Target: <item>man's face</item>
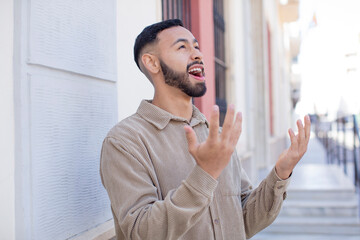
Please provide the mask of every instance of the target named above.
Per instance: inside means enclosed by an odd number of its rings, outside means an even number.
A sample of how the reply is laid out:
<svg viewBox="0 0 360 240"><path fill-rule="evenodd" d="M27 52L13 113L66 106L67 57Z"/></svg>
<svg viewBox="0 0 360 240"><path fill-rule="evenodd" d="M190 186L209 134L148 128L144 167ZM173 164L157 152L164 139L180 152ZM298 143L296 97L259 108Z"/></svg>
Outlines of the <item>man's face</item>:
<svg viewBox="0 0 360 240"><path fill-rule="evenodd" d="M162 71L164 76L165 82L168 85L179 89L190 97L199 97L204 95L206 91L204 68L204 65L202 61L202 55L199 49L198 43L192 34L187 29L180 27L173 27L160 32L158 36L159 40L158 47L160 54L159 58Z"/></svg>

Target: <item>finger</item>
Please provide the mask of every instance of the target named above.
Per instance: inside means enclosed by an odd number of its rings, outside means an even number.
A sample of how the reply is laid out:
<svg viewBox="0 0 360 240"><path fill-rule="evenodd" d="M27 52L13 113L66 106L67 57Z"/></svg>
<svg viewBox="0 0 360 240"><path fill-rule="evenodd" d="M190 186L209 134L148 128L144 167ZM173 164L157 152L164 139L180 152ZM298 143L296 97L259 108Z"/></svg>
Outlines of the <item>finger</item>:
<svg viewBox="0 0 360 240"><path fill-rule="evenodd" d="M189 126L184 126L185 132L186 132L186 136L188 143L188 147L189 151L191 154L195 153L198 143L196 135L193 129Z"/></svg>
<svg viewBox="0 0 360 240"><path fill-rule="evenodd" d="M297 121L298 132L299 138L300 143L304 143L305 141L305 132L304 127L300 119L298 120Z"/></svg>
<svg viewBox="0 0 360 240"><path fill-rule="evenodd" d="M229 138L229 134L232 130L232 129L234 122L234 113L235 115L234 105L232 104L230 104L227 110L227 112L224 121L221 135L221 139L227 139Z"/></svg>
<svg viewBox="0 0 360 240"><path fill-rule="evenodd" d="M211 140L217 139L218 135L219 127L219 107L216 105L214 105L211 113L209 125L209 135L208 139Z"/></svg>
<svg viewBox="0 0 360 240"><path fill-rule="evenodd" d="M240 112L239 111L236 115L235 123L234 124L233 131L231 133L230 139L230 143L234 146L236 145L241 134L242 130L242 113Z"/></svg>
<svg viewBox="0 0 360 240"><path fill-rule="evenodd" d="M311 122L309 115L307 115L304 117L305 129L305 138L307 143L308 143L310 138Z"/></svg>

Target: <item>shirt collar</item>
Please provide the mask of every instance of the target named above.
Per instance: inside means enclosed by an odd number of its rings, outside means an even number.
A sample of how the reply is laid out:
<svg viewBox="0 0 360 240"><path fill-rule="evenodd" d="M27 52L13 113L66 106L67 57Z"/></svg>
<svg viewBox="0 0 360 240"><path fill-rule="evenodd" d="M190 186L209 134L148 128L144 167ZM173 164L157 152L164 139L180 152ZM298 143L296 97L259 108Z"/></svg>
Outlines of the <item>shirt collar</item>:
<svg viewBox="0 0 360 240"><path fill-rule="evenodd" d="M142 100L141 104L137 110L137 114L138 114L144 119L155 126L156 127L160 130L164 129L169 123L171 120L178 121L186 122L188 124L193 127L201 123L205 123L209 128L209 124L206 119L204 115L193 105L193 110L192 117L190 121L190 123L184 118L179 117L172 114L156 106L151 103L153 101L149 100Z"/></svg>

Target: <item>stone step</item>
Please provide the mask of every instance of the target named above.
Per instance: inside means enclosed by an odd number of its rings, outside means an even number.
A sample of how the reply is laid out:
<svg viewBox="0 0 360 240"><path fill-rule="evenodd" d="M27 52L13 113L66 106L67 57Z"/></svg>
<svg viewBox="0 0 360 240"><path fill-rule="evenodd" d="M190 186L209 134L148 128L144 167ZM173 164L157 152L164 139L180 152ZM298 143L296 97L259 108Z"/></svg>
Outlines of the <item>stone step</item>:
<svg viewBox="0 0 360 240"><path fill-rule="evenodd" d="M289 187L288 191L287 192L287 200L301 200L312 201L310 200L317 201L315 200L322 201L329 200L331 201L355 199L357 198L356 195L355 190L354 188L334 189L336 188L330 189L316 189L312 190L306 189L296 189Z"/></svg>
<svg viewBox="0 0 360 240"><path fill-rule="evenodd" d="M317 201L287 200L284 203L281 211L279 216L288 217L299 217L303 216L324 217L358 217L359 210L358 207L358 202L356 198L353 198L349 200L325 201Z"/></svg>
<svg viewBox="0 0 360 240"><path fill-rule="evenodd" d="M283 233L312 234L332 234L351 235L360 236L360 225L359 218L355 217L345 217L347 218L339 217L326 218L312 217L285 217L279 216L272 225L262 231L266 233Z"/></svg>

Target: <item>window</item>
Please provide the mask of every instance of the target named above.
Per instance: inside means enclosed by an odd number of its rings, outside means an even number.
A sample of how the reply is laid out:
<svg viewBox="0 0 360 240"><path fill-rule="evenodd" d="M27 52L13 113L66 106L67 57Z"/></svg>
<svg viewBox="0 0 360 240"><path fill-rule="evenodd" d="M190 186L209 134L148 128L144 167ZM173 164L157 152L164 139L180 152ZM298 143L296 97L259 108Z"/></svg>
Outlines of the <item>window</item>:
<svg viewBox="0 0 360 240"><path fill-rule="evenodd" d="M191 31L191 3L190 5L191 0L162 0L162 8L163 20L172 19L178 18L179 19L183 21L185 27Z"/></svg>
<svg viewBox="0 0 360 240"><path fill-rule="evenodd" d="M219 107L220 113L220 123L222 126L226 112L227 107L226 96L226 71L227 67L225 61L225 32L224 11L224 7L223 0L213 0L214 24L214 32L215 54L215 75L216 97L216 103Z"/></svg>

